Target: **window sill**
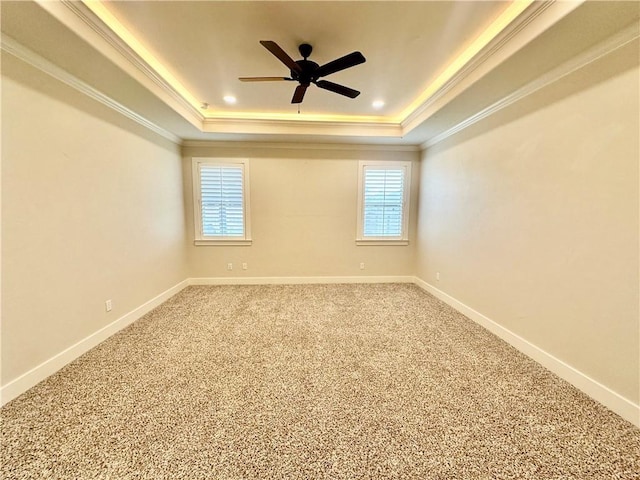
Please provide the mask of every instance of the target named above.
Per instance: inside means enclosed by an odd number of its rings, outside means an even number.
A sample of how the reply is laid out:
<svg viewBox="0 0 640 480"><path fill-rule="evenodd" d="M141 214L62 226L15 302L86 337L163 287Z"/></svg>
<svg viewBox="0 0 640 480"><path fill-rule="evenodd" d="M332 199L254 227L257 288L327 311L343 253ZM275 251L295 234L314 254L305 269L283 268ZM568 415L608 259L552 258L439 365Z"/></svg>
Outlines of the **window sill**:
<svg viewBox="0 0 640 480"><path fill-rule="evenodd" d="M194 245L199 246L249 246L253 243L251 239L218 240L198 239L194 241Z"/></svg>
<svg viewBox="0 0 640 480"><path fill-rule="evenodd" d="M373 240L357 239L356 241L356 245L361 246L404 246L409 245L409 240L383 240L377 239Z"/></svg>

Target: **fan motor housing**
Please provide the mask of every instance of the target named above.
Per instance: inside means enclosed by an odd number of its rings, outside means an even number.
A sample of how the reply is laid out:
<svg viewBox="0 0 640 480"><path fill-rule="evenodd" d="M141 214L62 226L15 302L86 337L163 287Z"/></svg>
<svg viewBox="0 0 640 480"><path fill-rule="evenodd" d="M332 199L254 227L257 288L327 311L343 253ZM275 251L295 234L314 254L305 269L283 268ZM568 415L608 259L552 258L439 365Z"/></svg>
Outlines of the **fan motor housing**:
<svg viewBox="0 0 640 480"><path fill-rule="evenodd" d="M365 58L360 51L355 51L320 66L316 62L307 60L313 49L311 45L306 43L299 45L299 51L304 59L295 61L275 42L270 40L261 40L260 44L264 47L282 63L288 67L290 72L290 77L240 77L240 81L297 81L300 85L296 87L291 103L298 104L303 101L307 88L312 83L319 88L354 99L361 93L349 87L325 80L319 78L347 69L365 62Z"/></svg>
<svg viewBox="0 0 640 480"><path fill-rule="evenodd" d="M300 72L290 71L291 78L298 81L303 85L307 85L318 79L313 75L319 67L317 63L305 59L294 62L299 65L302 71Z"/></svg>

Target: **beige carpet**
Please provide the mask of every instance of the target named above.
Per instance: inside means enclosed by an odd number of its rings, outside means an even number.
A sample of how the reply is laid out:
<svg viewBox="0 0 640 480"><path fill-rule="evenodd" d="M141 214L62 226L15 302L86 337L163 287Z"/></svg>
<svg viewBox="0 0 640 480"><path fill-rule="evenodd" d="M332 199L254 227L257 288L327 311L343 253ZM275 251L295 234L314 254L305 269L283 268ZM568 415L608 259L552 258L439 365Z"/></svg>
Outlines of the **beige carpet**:
<svg viewBox="0 0 640 480"><path fill-rule="evenodd" d="M330 285L190 287L2 409L2 478L198 479L640 479L640 431L455 311L412 285L379 285Z"/></svg>

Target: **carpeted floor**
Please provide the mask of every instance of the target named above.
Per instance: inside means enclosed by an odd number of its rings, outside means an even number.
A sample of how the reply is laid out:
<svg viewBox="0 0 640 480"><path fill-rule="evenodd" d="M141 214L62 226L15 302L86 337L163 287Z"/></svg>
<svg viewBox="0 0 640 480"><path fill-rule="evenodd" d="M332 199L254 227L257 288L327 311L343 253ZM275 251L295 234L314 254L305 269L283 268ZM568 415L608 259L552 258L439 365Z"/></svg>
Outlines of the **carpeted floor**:
<svg viewBox="0 0 640 480"><path fill-rule="evenodd" d="M349 285L190 287L2 409L2 478L109 479L634 479L640 478L640 431L452 309L412 285Z"/></svg>

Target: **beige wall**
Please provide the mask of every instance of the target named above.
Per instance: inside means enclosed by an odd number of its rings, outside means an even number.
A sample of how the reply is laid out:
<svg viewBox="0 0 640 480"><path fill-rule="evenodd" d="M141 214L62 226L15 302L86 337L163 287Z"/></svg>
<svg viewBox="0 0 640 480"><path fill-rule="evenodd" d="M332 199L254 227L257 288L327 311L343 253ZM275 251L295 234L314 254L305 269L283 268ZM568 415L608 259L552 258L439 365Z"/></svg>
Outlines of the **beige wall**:
<svg viewBox="0 0 640 480"><path fill-rule="evenodd" d="M638 47L636 42L573 74L469 130L429 149L423 157L418 246L418 273L419 277L635 403L639 400L639 210L639 96Z"/></svg>
<svg viewBox="0 0 640 480"><path fill-rule="evenodd" d="M319 148L294 149L185 147L184 152L183 171L189 242L190 271L193 277L252 277L413 275L414 269L417 200L419 173L419 154L414 151L382 151L373 149L335 150ZM252 246L193 246L194 237L191 162L191 157L237 157L250 158L251 214ZM358 159L392 160L413 160L410 221L410 244L406 246L356 246ZM226 271L226 263L234 263L233 271ZM247 271L241 270L241 263L248 263ZM358 268L361 262L365 262L365 270Z"/></svg>
<svg viewBox="0 0 640 480"><path fill-rule="evenodd" d="M339 150L302 145L298 148L222 147L178 147L8 56L3 57L2 102L2 379L3 385L188 277L391 276L416 275L637 404L639 397L639 189L638 52L637 43L622 49L426 151L421 163L417 152L362 147ZM194 246L191 160L195 156L251 158L252 246L243 247ZM358 166L358 159L413 161L409 246L355 246ZM115 302L111 314L104 311L105 299Z"/></svg>
<svg viewBox="0 0 640 480"><path fill-rule="evenodd" d="M185 233L179 147L144 130L117 114L5 54L2 60L2 379L3 385L146 302L186 278ZM105 299L113 299L113 311L105 312Z"/></svg>

